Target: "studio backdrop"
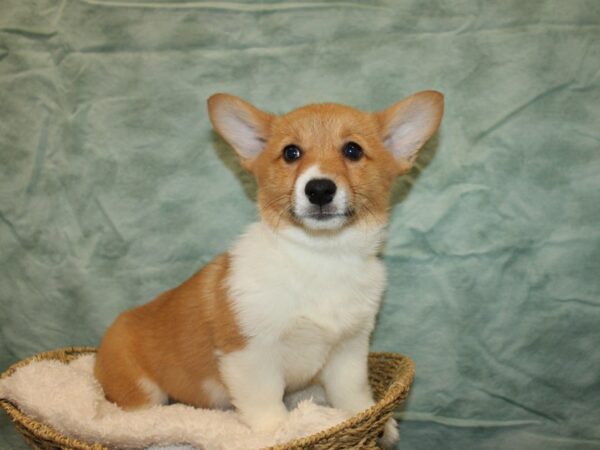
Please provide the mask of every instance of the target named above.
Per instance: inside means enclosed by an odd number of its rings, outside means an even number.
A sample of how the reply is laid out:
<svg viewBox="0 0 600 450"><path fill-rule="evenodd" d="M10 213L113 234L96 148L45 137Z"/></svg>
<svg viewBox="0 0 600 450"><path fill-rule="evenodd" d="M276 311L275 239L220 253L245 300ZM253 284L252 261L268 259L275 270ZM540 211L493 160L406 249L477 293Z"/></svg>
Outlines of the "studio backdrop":
<svg viewBox="0 0 600 450"><path fill-rule="evenodd" d="M504 1L305 1L1 0L0 13L0 369L34 353L72 345L95 346L116 315L183 281L218 253L225 251L255 217L255 181L241 169L232 150L211 130L205 100L216 91L235 94L270 112L281 113L310 102L341 102L366 110L380 110L418 90L435 89L445 93L446 111L441 129L420 155L415 169L395 184L387 243L382 254L390 279L372 343L373 350L400 352L416 360L417 374L408 402L399 413L402 449L599 449L600 439L600 2L590 0ZM26 448L3 413L0 418L0 449Z"/></svg>

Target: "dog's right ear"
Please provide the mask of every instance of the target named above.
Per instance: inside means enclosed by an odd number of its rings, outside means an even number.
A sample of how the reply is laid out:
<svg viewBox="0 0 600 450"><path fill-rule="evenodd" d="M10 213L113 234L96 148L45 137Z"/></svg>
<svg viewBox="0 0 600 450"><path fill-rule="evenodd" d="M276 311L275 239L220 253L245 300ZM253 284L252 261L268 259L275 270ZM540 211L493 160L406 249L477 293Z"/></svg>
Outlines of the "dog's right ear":
<svg viewBox="0 0 600 450"><path fill-rule="evenodd" d="M233 147L240 157L245 168L251 171L255 160L265 147L269 132L272 116L256 108L249 103L233 95L219 93L211 96L208 100L208 110L210 119L217 132Z"/></svg>

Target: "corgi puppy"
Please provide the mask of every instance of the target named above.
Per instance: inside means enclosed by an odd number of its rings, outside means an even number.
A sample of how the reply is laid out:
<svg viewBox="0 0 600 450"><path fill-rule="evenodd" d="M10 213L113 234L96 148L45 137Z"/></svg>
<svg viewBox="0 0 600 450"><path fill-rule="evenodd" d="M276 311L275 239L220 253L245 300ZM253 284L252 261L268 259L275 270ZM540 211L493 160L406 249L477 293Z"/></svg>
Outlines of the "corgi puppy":
<svg viewBox="0 0 600 450"><path fill-rule="evenodd" d="M215 129L239 155L241 162L257 178L260 221L251 225L227 253L222 254L181 285L162 294L149 303L122 313L107 331L96 355L95 373L108 399L125 409L145 408L172 400L204 408L236 407L242 419L254 430L273 433L289 416L282 400L285 392L298 390L312 383L321 383L332 406L355 414L375 404L367 379L368 346L386 281L385 268L378 258L388 217L388 202L393 180L411 169L419 150L438 128L443 114L443 95L434 91L424 91L413 95L378 113L363 112L338 104L312 104L279 116L266 113L237 97L218 93L208 99L209 117ZM386 425L381 444L391 445L399 438L393 418Z"/></svg>

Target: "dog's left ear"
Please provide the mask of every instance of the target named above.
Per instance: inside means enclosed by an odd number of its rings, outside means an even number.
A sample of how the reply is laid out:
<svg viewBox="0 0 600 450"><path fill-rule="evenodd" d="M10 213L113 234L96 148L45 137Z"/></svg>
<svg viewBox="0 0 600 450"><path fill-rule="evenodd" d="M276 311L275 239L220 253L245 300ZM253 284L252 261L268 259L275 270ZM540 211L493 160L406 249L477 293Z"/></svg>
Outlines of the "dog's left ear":
<svg viewBox="0 0 600 450"><path fill-rule="evenodd" d="M217 132L236 150L245 168L251 171L255 160L265 147L269 132L272 116L256 108L249 103L233 95L219 93L211 96L208 100L208 110L210 119Z"/></svg>
<svg viewBox="0 0 600 450"><path fill-rule="evenodd" d="M403 100L382 111L375 114L380 124L381 136L385 146L392 152L398 164L399 173L405 173L409 171L415 161L418 152L439 127L442 118L444 107L444 96L438 91L422 91Z"/></svg>

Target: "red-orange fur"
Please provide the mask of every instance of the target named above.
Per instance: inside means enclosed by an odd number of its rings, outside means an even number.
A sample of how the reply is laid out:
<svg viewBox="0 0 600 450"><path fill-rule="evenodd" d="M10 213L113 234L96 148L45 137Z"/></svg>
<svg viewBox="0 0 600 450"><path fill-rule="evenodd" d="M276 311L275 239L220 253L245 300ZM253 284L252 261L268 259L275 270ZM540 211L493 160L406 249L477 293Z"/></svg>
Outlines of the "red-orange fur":
<svg viewBox="0 0 600 450"><path fill-rule="evenodd" d="M138 379L143 378L151 380L167 392L173 400L201 407L214 406L201 388L201 380L208 378L220 381L214 349L227 353L243 347L246 339L240 334L223 285L228 269L229 262L226 254L220 256L178 287L162 294L152 302L122 313L107 332L98 351L95 368L95 375L102 385L108 399L115 402L125 409L132 409L145 406L149 400L146 393L138 386Z"/></svg>

